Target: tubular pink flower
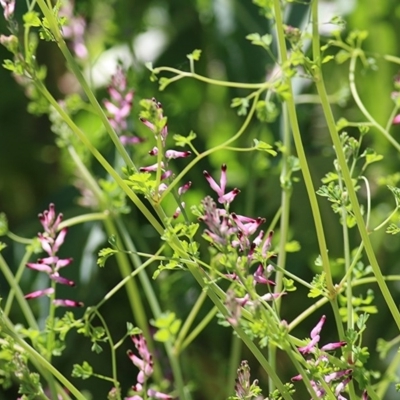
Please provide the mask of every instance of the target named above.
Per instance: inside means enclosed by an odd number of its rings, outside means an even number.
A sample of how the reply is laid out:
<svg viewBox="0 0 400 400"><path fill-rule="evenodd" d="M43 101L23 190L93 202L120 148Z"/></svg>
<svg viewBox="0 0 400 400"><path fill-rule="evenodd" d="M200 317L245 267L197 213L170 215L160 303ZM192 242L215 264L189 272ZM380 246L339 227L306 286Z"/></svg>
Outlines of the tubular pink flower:
<svg viewBox="0 0 400 400"><path fill-rule="evenodd" d="M161 180L163 180L167 179L173 175L173 171L172 170L168 170L164 172L161 176Z"/></svg>
<svg viewBox="0 0 400 400"><path fill-rule="evenodd" d="M261 253L264 258L266 258L268 254L268 252L271 246L273 234L273 231L270 231L267 238L264 242L262 246Z"/></svg>
<svg viewBox="0 0 400 400"><path fill-rule="evenodd" d="M45 295L49 295L54 293L54 288L45 288L47 289L38 290L30 293L24 296L26 300L27 299L28 300L45 296Z"/></svg>
<svg viewBox="0 0 400 400"><path fill-rule="evenodd" d="M231 215L237 226L240 230L245 236L249 236L253 234L258 229L261 224L265 222L265 219L259 217L256 219L248 217L238 215L234 213L231 214Z"/></svg>
<svg viewBox="0 0 400 400"><path fill-rule="evenodd" d="M299 352L303 354L307 354L312 352L319 341L320 340L320 336L316 334L306 346L300 347L298 348Z"/></svg>
<svg viewBox="0 0 400 400"><path fill-rule="evenodd" d="M340 342L335 342L327 344L321 347L321 350L324 351L330 351L335 350L344 346L348 343L344 341L338 341Z"/></svg>
<svg viewBox="0 0 400 400"><path fill-rule="evenodd" d="M170 400L174 399L172 397L168 395L152 389L148 389L147 394L149 396L156 399L166 400Z"/></svg>
<svg viewBox="0 0 400 400"><path fill-rule="evenodd" d="M173 215L174 220L175 219L178 218L178 217L181 213L183 208L185 208L185 204L183 201L180 206L177 207Z"/></svg>
<svg viewBox="0 0 400 400"><path fill-rule="evenodd" d="M121 135L120 138L121 143L124 145L131 145L141 143L145 140L137 136L133 136Z"/></svg>
<svg viewBox="0 0 400 400"><path fill-rule="evenodd" d="M189 151L180 151L172 150L168 150L165 152L165 156L168 160L170 159L185 158L191 155L191 152Z"/></svg>
<svg viewBox="0 0 400 400"><path fill-rule="evenodd" d="M4 10L4 18L7 20L9 20L12 16L14 14L15 8L15 0L0 0L0 3Z"/></svg>
<svg viewBox="0 0 400 400"><path fill-rule="evenodd" d="M400 124L400 114L399 114L395 116L392 122L394 124Z"/></svg>
<svg viewBox="0 0 400 400"><path fill-rule="evenodd" d="M254 280L256 283L272 285L276 285L274 284L276 283L264 277L264 268L262 264L260 264L257 269L253 275Z"/></svg>
<svg viewBox="0 0 400 400"><path fill-rule="evenodd" d="M352 371L352 369L346 369L348 370L338 371L334 372L324 376L324 380L326 383L330 383L330 382L339 378L340 378L345 375L349 375Z"/></svg>
<svg viewBox="0 0 400 400"><path fill-rule="evenodd" d="M64 299L56 299L52 301L55 306L68 307L83 307L85 303L72 300Z"/></svg>
<svg viewBox="0 0 400 400"><path fill-rule="evenodd" d="M52 249L53 253L57 253L60 247L64 242L68 230L67 228L63 228L59 233L53 244Z"/></svg>
<svg viewBox="0 0 400 400"><path fill-rule="evenodd" d="M154 164L146 167L141 167L140 170L142 172L153 172L157 171L159 164L157 163ZM162 169L164 168L164 164L162 161L160 165Z"/></svg>
<svg viewBox="0 0 400 400"><path fill-rule="evenodd" d="M230 204L234 199L240 192L240 190L236 188L235 189L228 193L218 198L218 202L222 204Z"/></svg>
<svg viewBox="0 0 400 400"><path fill-rule="evenodd" d="M52 273L53 271L51 267L50 266L43 263L37 262L39 263L27 263L26 266L31 269L36 270L40 272L44 272L48 274Z"/></svg>
<svg viewBox="0 0 400 400"><path fill-rule="evenodd" d="M352 376L347 377L345 380L341 382L336 386L335 393L336 396L340 396L339 395L344 389L347 384L352 380Z"/></svg>
<svg viewBox="0 0 400 400"><path fill-rule="evenodd" d="M327 316L323 315L320 320L317 324L312 330L310 334L310 337L313 338L317 335L319 335L325 322Z"/></svg>
<svg viewBox="0 0 400 400"><path fill-rule="evenodd" d="M63 218L63 213L59 213L56 217L55 206L53 203L51 203L48 210L46 210L38 215L40 221L46 233L48 233L51 237L55 236L57 229Z"/></svg>
<svg viewBox="0 0 400 400"><path fill-rule="evenodd" d="M75 282L71 280L66 279L68 278L61 277L58 273L54 273L49 275L50 279L56 282L61 284L66 285L73 287L75 286Z"/></svg>
<svg viewBox="0 0 400 400"><path fill-rule="evenodd" d="M180 196L187 192L190 188L192 184L191 180L190 182L189 180L188 182L180 187L179 187L178 191L178 195Z"/></svg>
<svg viewBox="0 0 400 400"><path fill-rule="evenodd" d="M149 151L149 155L154 156L156 156L158 153L158 149L157 147L153 147L153 149Z"/></svg>

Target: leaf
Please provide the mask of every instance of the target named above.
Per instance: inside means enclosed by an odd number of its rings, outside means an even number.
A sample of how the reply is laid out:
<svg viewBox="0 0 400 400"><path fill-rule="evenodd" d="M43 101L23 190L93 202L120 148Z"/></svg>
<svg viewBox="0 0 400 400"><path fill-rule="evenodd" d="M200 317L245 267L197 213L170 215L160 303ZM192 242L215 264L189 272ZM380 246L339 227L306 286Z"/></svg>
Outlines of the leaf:
<svg viewBox="0 0 400 400"><path fill-rule="evenodd" d="M104 248L99 251L98 256L97 264L101 267L105 267L105 263L110 256L112 256L118 252L117 250L110 248Z"/></svg>
<svg viewBox="0 0 400 400"><path fill-rule="evenodd" d="M33 27L37 27L41 26L41 23L38 12L33 11L29 11L23 15L24 27L26 28Z"/></svg>
<svg viewBox="0 0 400 400"><path fill-rule="evenodd" d="M325 56L322 60L322 64L327 63L333 59L334 59L334 56L332 55L329 55Z"/></svg>
<svg viewBox="0 0 400 400"><path fill-rule="evenodd" d="M263 151L268 153L272 155L272 156L276 156L277 152L275 150L274 151L272 146L262 141L260 141L256 139L254 139L254 146L256 150Z"/></svg>
<svg viewBox="0 0 400 400"><path fill-rule="evenodd" d="M73 377L79 377L83 379L87 379L93 375L93 370L89 363L85 361L84 361L82 365L76 364L73 365L73 369L72 374Z"/></svg>
<svg viewBox="0 0 400 400"><path fill-rule="evenodd" d="M191 131L187 137L177 134L173 135L173 138L175 142L176 146L183 147L191 143L197 136L195 132Z"/></svg>
<svg viewBox="0 0 400 400"><path fill-rule="evenodd" d="M400 228L395 224L393 223L389 225L386 230L386 233L390 234L395 235L399 233L400 233Z"/></svg>
<svg viewBox="0 0 400 400"><path fill-rule="evenodd" d="M187 58L194 61L199 61L201 54L202 50L198 49L195 49L192 53L187 55Z"/></svg>
<svg viewBox="0 0 400 400"><path fill-rule="evenodd" d="M271 34L266 34L262 36L259 36L261 35L257 33L253 33L246 36L246 39L250 41L254 45L260 46L266 49L268 49L271 44L273 39Z"/></svg>
<svg viewBox="0 0 400 400"><path fill-rule="evenodd" d="M241 116L243 116L247 114L247 110L249 106L249 100L246 98L234 98L231 103L231 107L234 108L238 107L238 111L237 114Z"/></svg>
<svg viewBox="0 0 400 400"><path fill-rule="evenodd" d="M291 253L300 251L301 250L301 246L299 242L295 240L288 242L285 245L285 249L286 251Z"/></svg>

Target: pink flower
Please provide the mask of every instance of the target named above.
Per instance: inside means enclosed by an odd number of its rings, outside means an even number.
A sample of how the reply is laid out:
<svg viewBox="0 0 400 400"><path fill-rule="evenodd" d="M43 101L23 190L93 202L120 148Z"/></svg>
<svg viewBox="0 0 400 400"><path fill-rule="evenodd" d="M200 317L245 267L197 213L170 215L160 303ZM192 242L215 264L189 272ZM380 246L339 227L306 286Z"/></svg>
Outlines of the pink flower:
<svg viewBox="0 0 400 400"><path fill-rule="evenodd" d="M62 214L56 215L54 204L50 204L49 209L38 215L39 219L44 229L44 233L39 233L38 237L43 250L48 254L48 257L38 259L37 262L31 262L26 264L27 267L33 270L46 273L50 279L54 282L72 287L75 286L75 282L59 275L59 270L71 264L72 258L61 259L56 255L60 247L64 242L67 232L67 228L63 228L58 234L57 231L62 220ZM25 299L32 299L48 295L53 295L56 290L52 287L35 291L29 294L25 295ZM76 307L83 306L83 303L71 300L53 299L53 304L57 306Z"/></svg>
<svg viewBox="0 0 400 400"><path fill-rule="evenodd" d="M4 11L4 17L6 20L10 20L14 13L15 9L15 0L0 0L0 5L3 7Z"/></svg>
<svg viewBox="0 0 400 400"><path fill-rule="evenodd" d="M240 194L240 190L236 188L230 192L225 194L226 185L227 181L226 174L227 167L225 163L221 167L220 185L219 186L207 171L203 171L203 174L208 182L211 188L217 193L218 197L218 202L222 204L230 204L234 199L239 192Z"/></svg>
<svg viewBox="0 0 400 400"><path fill-rule="evenodd" d="M400 124L400 114L399 114L395 116L392 122L394 124Z"/></svg>

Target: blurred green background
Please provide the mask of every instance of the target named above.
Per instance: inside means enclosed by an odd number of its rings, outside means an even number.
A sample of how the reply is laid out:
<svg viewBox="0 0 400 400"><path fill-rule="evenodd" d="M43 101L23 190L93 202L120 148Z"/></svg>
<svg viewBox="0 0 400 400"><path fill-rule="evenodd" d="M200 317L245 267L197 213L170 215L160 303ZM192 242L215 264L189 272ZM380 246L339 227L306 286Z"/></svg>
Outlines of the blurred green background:
<svg viewBox="0 0 400 400"><path fill-rule="evenodd" d="M161 102L168 119L170 135L175 133L186 135L193 129L197 135L196 146L201 150L214 146L237 132L243 120L230 106L231 99L245 95L243 91L211 86L186 78L159 93L157 82L150 82L150 73L143 65L150 60L154 66L168 66L189 71L189 62L186 55L196 49L202 49L202 58L196 65L197 73L219 79L246 82L261 82L273 68L273 61L261 48L252 46L244 36L255 32L264 34L270 31L270 25L251 1L231 0L106 0L76 0L76 12L87 19L87 44L91 58L81 64L86 71L92 70L91 80L100 100L106 97L106 86L119 58L129 70L129 83L135 90L134 105L130 119L130 130L143 135L146 129L138 124L139 99L155 97ZM27 113L27 101L23 91L5 69L0 69L0 211L7 213L11 230L23 236L32 237L41 229L36 216L53 201L66 218L83 212L77 201L79 194L74 184L74 171L61 150L57 147L46 116L37 117ZM202 174L203 168L217 175L222 163L228 163L228 185L243 190L233 205L236 213L266 217L269 224L280 204L279 157L272 159L261 153L218 152L197 165L187 176L194 183L188 206L210 192ZM370 33L364 47L372 57L377 53L400 54L400 6L396 0L321 1L321 30L334 15L343 15L347 23L345 30L366 29ZM213 322L198 338L184 356L185 380L194 384L194 399L221 399L225 392L225 381L232 338L230 331ZM75 268L68 271L79 282L75 295L87 305L94 304L121 279L112 260L100 271L96 266L96 253L107 240L97 223L71 228L63 251L65 256L73 256ZM288 269L310 281L318 251L308 201L301 178L294 188L290 222L291 239L299 241L302 251L288 255ZM303 104L298 107L302 133L316 188L324 174L332 169L332 148L320 107L316 104ZM398 68L377 58L376 70L357 70L357 85L367 108L378 122L385 124L394 104L390 97ZM385 186L379 185L379 178L397 173L400 163L397 151L375 131L371 130L364 142L386 158L369 170L373 196L374 221L383 220L395 202ZM176 273L164 281L155 283L165 309L175 311L182 319L188 314L200 290L187 274ZM69 75L62 56L52 42L40 45L38 58L48 69L47 85L57 99L79 88ZM380 312L371 317L364 344L371 348L371 368L378 370L388 364L374 355L377 337L391 338L397 334L395 326L376 289L376 303ZM68 338L69 347L61 361L55 360L56 366L68 375L73 363L89 360L99 368L98 373L109 374L108 354L95 355L90 352L90 344L72 334ZM379 233L372 238L384 274L396 274L400 267L398 238ZM156 236L134 209L125 219L132 230L132 238L143 252L157 249ZM341 228L328 203L320 199L331 258L342 257ZM281 139L279 121L270 125L254 121L236 145L250 147L255 137L272 144ZM105 306L103 312L116 336L121 335L127 321L133 322L124 293L118 293L118 310ZM340 66L330 62L325 68L329 94L348 87L348 63ZM312 303L300 289L295 295L305 300L283 302L282 318L290 321ZM287 10L287 24L301 27L308 19L308 5L292 3ZM344 117L352 121L362 121L363 117L351 98L334 107L335 118ZM88 381L73 380L77 387L89 390L95 399L105 398L109 385L93 378ZM135 383L136 371L122 349L119 355L122 367L120 377L124 389ZM11 266L16 269L23 249L9 242L4 254ZM328 322L323 332L322 343L336 339L331 311L327 306L322 312L328 314ZM301 337L307 337L321 314L317 313L294 332ZM266 377L245 349L242 357L251 361L253 379L258 378L266 388ZM279 366L285 379L290 379L294 372L283 356ZM25 292L35 283L36 275L28 272L22 283ZM313 86L303 85L298 94L314 94ZM16 397L14 389L0 395L3 400ZM6 293L9 287L0 276L0 294ZM392 284L391 289L396 299L400 301L399 286ZM24 13L24 3L17 0L17 17ZM102 152L111 155L110 144L102 142ZM0 60L10 57L5 48L0 46ZM90 117L81 115L81 124L92 125ZM4 21L0 18L0 31L6 34ZM394 127L392 132L395 137L400 134L400 127ZM101 177L101 170L94 164L93 169ZM350 130L349 134L358 136L358 129ZM386 399L398 398L392 392ZM354 230L354 245L358 237Z"/></svg>

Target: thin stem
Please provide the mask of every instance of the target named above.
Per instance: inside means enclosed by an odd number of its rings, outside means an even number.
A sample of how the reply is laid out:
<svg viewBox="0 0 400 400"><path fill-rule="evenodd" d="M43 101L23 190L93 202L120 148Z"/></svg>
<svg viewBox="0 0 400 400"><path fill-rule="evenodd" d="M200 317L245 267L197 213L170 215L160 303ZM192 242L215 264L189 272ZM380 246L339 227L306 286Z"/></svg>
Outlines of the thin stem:
<svg viewBox="0 0 400 400"><path fill-rule="evenodd" d="M300 129L298 123L294 95L290 78L285 81L288 87L288 92L290 96L286 101L289 119L292 131L294 141L309 199L314 221L323 269L325 273L327 288L331 295L335 297L335 291L332 279L330 264L323 225L318 203L307 160L302 142ZM283 64L288 61L288 56L283 28L283 23L281 9L281 5L279 0L273 0L275 14L276 28L276 33L280 53L280 57ZM313 47L317 46L314 41L318 41L317 45L319 48L319 38L313 38Z"/></svg>
<svg viewBox="0 0 400 400"><path fill-rule="evenodd" d="M360 207L351 177L348 168L339 137L326 91L320 67L318 65L315 78L317 90L321 99L321 103L324 113L330 135L333 142L343 177L348 193L352 208L360 235L365 248L366 253L383 296L399 330L400 330L400 313L384 279L368 234L361 212ZM353 55L352 62L352 73L351 84L353 87L352 92L354 92L354 75L355 59ZM378 126L383 134L382 129L371 117L367 118ZM355 91L357 105L362 104ZM317 61L319 58L319 45L318 47L317 53L314 57ZM395 147L400 149L400 146L396 143ZM364 110L366 112L365 108L362 106Z"/></svg>

